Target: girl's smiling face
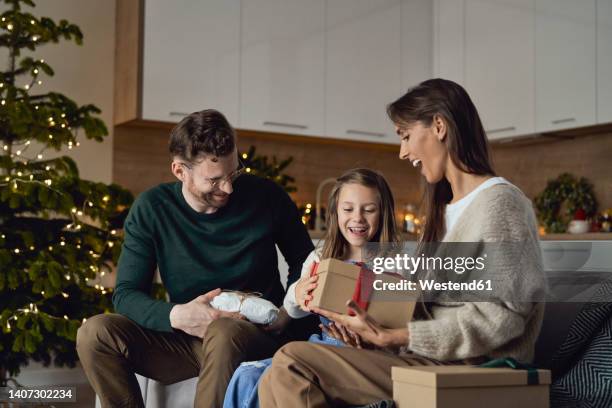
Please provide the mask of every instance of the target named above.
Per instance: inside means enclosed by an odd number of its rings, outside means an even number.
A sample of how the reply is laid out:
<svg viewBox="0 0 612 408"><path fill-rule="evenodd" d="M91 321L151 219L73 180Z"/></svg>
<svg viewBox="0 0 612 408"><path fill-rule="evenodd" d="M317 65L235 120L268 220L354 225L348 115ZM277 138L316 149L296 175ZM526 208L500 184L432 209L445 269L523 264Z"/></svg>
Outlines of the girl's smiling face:
<svg viewBox="0 0 612 408"><path fill-rule="evenodd" d="M338 200L338 224L341 234L348 242L352 248L360 248L374 237L378 230L380 217L379 195L376 189L354 183L349 183L341 187ZM349 253L354 253L354 251L349 251Z"/></svg>

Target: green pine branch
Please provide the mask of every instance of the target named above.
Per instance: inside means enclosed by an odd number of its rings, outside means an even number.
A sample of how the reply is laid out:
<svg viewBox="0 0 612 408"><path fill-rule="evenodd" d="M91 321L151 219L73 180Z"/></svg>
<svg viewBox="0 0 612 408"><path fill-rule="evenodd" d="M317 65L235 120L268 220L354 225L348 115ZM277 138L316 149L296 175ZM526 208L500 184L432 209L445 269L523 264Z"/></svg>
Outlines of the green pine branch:
<svg viewBox="0 0 612 408"><path fill-rule="evenodd" d="M242 155L242 161L249 170L250 174L256 175L271 180L283 188L288 193L297 191L294 178L284 173L286 169L293 161L293 156L279 161L276 156L272 156L270 163L269 158L266 156L257 155L255 146L250 146L249 150Z"/></svg>

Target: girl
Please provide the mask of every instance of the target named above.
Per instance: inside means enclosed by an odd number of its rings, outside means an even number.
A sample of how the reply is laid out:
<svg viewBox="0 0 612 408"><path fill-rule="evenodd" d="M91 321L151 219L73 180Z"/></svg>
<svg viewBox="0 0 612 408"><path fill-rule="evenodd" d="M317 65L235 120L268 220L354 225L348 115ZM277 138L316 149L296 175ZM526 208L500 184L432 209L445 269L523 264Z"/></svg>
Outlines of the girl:
<svg viewBox="0 0 612 408"><path fill-rule="evenodd" d="M334 258L354 263L362 261L362 249L367 242L389 243L397 241L394 207L394 201L389 187L383 176L374 171L366 169L353 169L339 177L330 194L328 202L328 217L326 222L327 230L322 249L315 249L307 258L302 269L301 278L289 287L283 305L289 316L296 319L304 317L312 313L306 304L312 297L310 293L317 285L317 276L309 277L313 262L318 262L323 259ZM229 384L224 403L224 408L237 407L258 407L257 385L262 374L270 364L272 359L259 361L243 363L235 372ZM310 342L336 346L344 345L343 339L357 343L360 339L342 327L322 318L323 335L312 335ZM337 337L328 336L328 330Z"/></svg>
<svg viewBox="0 0 612 408"><path fill-rule="evenodd" d="M262 378L259 388L260 402L264 407L320 407L332 405L363 405L392 397L391 367L439 364L480 364L489 358L510 357L527 362L531 362L543 315L543 304L532 301L511 301L503 297L490 302L459 302L442 293L440 298L426 305L422 319L409 322L406 328L390 329L382 327L353 302L348 302L355 316L312 310L348 328L360 339L360 343L346 339L352 345L370 344L378 350L365 350L349 347L335 348L324 345L296 342L285 345L275 354L270 368ZM489 160L487 139L477 111L466 91L456 83L441 79L431 79L420 84L389 105L387 111L401 139L400 160L410 160L426 179L426 221L419 245L440 242L512 243L500 256L502 266L493 272L506 277L504 290L513 295L512 299L541 299L545 286L535 217L531 203L520 190L495 174ZM482 245L478 245L473 256L482 256Z"/></svg>

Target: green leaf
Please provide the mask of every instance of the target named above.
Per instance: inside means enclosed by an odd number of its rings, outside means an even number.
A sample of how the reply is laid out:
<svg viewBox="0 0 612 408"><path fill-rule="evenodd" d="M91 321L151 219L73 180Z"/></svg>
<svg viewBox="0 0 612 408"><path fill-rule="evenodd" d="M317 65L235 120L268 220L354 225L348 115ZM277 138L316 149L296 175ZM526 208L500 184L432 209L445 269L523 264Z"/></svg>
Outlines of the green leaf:
<svg viewBox="0 0 612 408"><path fill-rule="evenodd" d="M24 340L24 334L22 333L18 333L14 338L13 345L11 349L13 352L18 353L22 351L23 350Z"/></svg>
<svg viewBox="0 0 612 408"><path fill-rule="evenodd" d="M36 350L36 344L35 340L29 331L26 331L25 334L25 343L24 341L25 347L25 351L30 354L35 352Z"/></svg>
<svg viewBox="0 0 612 408"><path fill-rule="evenodd" d="M40 202L44 207L48 206L49 196L49 189L45 186L41 186L38 191L38 198Z"/></svg>
<svg viewBox="0 0 612 408"><path fill-rule="evenodd" d="M44 327L47 332L53 333L55 327L54 320L44 314L41 314L41 319Z"/></svg>
<svg viewBox="0 0 612 408"><path fill-rule="evenodd" d="M25 330L28 322L30 319L30 318L29 314L24 314L20 316L19 316L16 322L16 327L21 330Z"/></svg>
<svg viewBox="0 0 612 408"><path fill-rule="evenodd" d="M61 278L63 270L62 266L56 261L50 261L47 267L48 269L48 275L49 281L54 288L60 289L62 286L62 278Z"/></svg>
<svg viewBox="0 0 612 408"><path fill-rule="evenodd" d="M19 208L21 201L21 196L20 196L17 194L12 194L10 197L9 203L9 207L12 209L16 209Z"/></svg>

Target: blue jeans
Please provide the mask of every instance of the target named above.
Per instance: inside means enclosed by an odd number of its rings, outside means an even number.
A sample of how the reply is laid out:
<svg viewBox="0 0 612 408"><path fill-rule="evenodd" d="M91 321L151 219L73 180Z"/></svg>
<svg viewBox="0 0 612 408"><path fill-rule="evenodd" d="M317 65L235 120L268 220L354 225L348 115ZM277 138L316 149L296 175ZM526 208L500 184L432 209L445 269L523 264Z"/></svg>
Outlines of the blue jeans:
<svg viewBox="0 0 612 408"><path fill-rule="evenodd" d="M258 391L258 385L261 378L264 373L272 363L272 358L263 360L243 363L237 368L232 377L226 391L223 408L259 408ZM321 344L326 344L338 346L344 346L343 342L335 339L324 334L312 334L308 341ZM321 318L322 323L327 325L329 322L326 318Z"/></svg>

